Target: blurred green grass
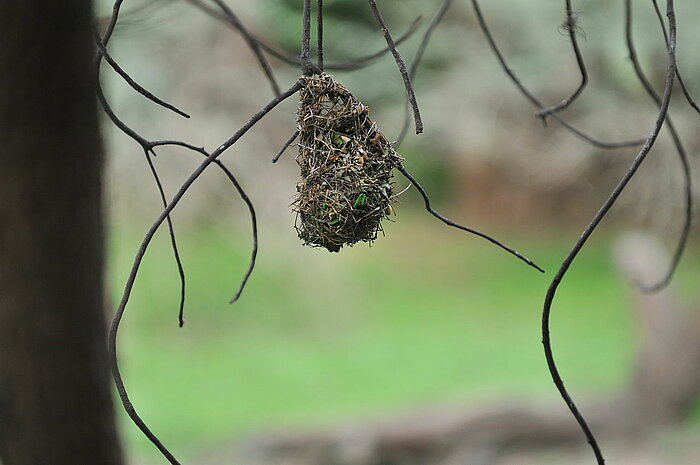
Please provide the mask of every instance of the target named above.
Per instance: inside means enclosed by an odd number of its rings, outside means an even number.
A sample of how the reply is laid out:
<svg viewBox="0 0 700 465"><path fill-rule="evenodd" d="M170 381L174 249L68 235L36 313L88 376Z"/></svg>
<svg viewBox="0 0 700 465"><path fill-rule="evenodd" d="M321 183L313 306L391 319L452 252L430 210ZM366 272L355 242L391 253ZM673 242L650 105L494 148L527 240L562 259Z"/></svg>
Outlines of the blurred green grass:
<svg viewBox="0 0 700 465"><path fill-rule="evenodd" d="M361 245L333 254L284 241L292 235L287 230L279 240L263 237L258 265L241 300L232 306L227 303L244 271L250 251L247 233L214 226L179 230L179 242L188 277L185 328L177 328L178 280L166 237L160 231L143 264L120 332L119 349L124 377L133 402L148 424L178 455L195 454L207 445L230 444L247 434L268 428L316 426L449 402L469 404L500 399L555 399L557 395L544 364L540 340L540 311L548 280L576 236L574 232L547 237L504 234L505 239L549 270L544 276L485 242L446 227L425 216L402 215L371 248ZM629 309L628 286L616 273L609 255L612 235L604 233L593 239L577 261L558 292L552 319L553 342L562 373L575 398L617 388L625 381L634 349L634 323ZM113 229L110 251L110 282L116 304L140 237L131 227ZM124 435L130 452L138 457L154 451L122 414ZM700 273L697 261L688 260L678 278L689 289Z"/></svg>

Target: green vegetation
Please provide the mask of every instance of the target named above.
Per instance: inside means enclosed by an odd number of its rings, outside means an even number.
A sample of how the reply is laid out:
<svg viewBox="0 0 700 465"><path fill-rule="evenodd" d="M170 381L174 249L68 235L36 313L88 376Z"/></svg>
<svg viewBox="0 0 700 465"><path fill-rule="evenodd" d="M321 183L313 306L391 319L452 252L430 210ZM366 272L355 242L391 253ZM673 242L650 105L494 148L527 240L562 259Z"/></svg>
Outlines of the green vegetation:
<svg viewBox="0 0 700 465"><path fill-rule="evenodd" d="M252 431L288 425L319 425L447 402L473 403L504 398L552 398L556 396L543 360L539 332L541 304L549 277L576 234L562 234L556 239L513 238L509 241L550 271L544 277L483 241L463 234L425 218L406 215L370 248L363 244L334 255L284 242L294 231L275 242L263 239L258 267L239 304L226 304L243 273L249 252L247 235L216 228L180 231L180 245L188 276L187 325L177 328L177 277L163 232L147 255L125 317L119 342L125 380L134 404L155 432L180 456L194 453L206 444L229 443ZM614 389L626 379L633 350L634 325L628 307L628 288L615 272L609 257L609 238L602 234L592 241L563 283L553 312L553 337L557 359L574 397ZM110 278L116 302L140 237L121 228L114 233ZM124 420L125 438L137 456L153 452L136 428ZM697 279L700 268L693 262L692 255L678 277L688 284Z"/></svg>

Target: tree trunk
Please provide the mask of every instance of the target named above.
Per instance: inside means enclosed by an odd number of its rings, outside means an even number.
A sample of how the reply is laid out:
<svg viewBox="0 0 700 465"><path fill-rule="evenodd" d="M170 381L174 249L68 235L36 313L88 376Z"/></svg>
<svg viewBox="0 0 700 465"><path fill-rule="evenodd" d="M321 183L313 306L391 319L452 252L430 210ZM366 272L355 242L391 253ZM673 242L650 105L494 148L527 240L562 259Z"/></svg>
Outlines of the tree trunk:
<svg viewBox="0 0 700 465"><path fill-rule="evenodd" d="M103 282L102 169L103 161L93 89L94 52L91 42L92 5L90 0L4 0L0 2L0 460L6 465L121 465L122 459L115 425L106 354Z"/></svg>

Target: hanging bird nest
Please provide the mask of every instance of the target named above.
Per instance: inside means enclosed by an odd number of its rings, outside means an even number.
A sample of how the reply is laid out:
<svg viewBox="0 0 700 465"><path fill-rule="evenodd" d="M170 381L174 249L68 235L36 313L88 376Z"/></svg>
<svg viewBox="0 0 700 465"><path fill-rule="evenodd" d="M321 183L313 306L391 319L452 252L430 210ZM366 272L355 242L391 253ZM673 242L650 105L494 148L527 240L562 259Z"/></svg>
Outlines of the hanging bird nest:
<svg viewBox="0 0 700 465"><path fill-rule="evenodd" d="M369 117L369 109L331 76L324 73L302 77L304 85L300 92L300 102L298 111L299 153L296 159L301 169L301 180L297 185L297 196L293 206L297 216L295 227L303 244L315 247L324 247L332 252L337 252L345 245L351 246L360 241L373 242L382 228L381 221L388 217L396 198L393 194L392 169L400 165L403 160Z"/></svg>

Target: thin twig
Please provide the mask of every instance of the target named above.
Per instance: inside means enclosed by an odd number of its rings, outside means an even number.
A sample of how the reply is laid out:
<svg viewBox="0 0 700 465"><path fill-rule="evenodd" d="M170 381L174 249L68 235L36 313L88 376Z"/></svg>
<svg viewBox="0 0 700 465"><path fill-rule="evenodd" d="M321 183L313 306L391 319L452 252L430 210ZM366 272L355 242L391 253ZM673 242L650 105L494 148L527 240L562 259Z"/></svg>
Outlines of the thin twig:
<svg viewBox="0 0 700 465"><path fill-rule="evenodd" d="M112 109L105 96L99 77L102 58L106 58L109 54L101 53L96 60L96 83L95 90L97 98L105 112L113 123L123 132L139 144L144 152L162 201L167 206L166 197L160 179L150 157L153 146L144 138L118 118ZM178 313L178 323L181 328L184 324L185 288L186 280L184 270L179 253L173 223L169 216L167 220L169 236L180 280L180 299ZM95 38L99 48L106 52L107 39L103 38L101 39L95 30ZM114 10L118 15L119 11L118 8Z"/></svg>
<svg viewBox="0 0 700 465"><path fill-rule="evenodd" d="M229 168L220 160L217 159L213 162L225 175L234 186L245 203L249 211L251 221L253 242L250 260L245 273L234 296L229 303L235 303L240 297L255 267L259 245L257 219L255 208L251 200ZM180 141L168 140L158 141L152 143L153 147L170 145L173 146L180 146L200 154L207 159L210 155L204 148L191 145Z"/></svg>
<svg viewBox="0 0 700 465"><path fill-rule="evenodd" d="M124 409L130 416L134 422L144 433L147 437L169 461L173 465L181 465L162 443L146 426L139 416L135 414L133 407L124 389L117 362L116 351L116 343L115 345L115 351L113 355L112 372ZM143 143L147 143L146 140L118 119L111 109L104 95L99 78L99 73L102 57L102 55L99 55L96 62L96 92L98 99L106 113L115 124L120 129L135 140L144 147ZM116 0L113 7L113 14L107 27L101 42L105 48L114 30L118 17L121 4L124 0ZM134 416L130 415L133 410ZM116 330L114 336L116 341Z"/></svg>
<svg viewBox="0 0 700 465"><path fill-rule="evenodd" d="M296 139L299 135L301 130L297 129L296 129L294 133L292 135L284 144L273 158L271 163L277 163L277 162L286 150Z"/></svg>
<svg viewBox="0 0 700 465"><path fill-rule="evenodd" d="M272 89L275 96L279 96L281 91L270 65L259 44L243 25L231 8L222 0L213 0L232 22L244 38L249 47L253 52L265 75Z"/></svg>
<svg viewBox="0 0 700 465"><path fill-rule="evenodd" d="M328 63L324 62L324 69L327 70L348 71L360 69L374 63L390 51L389 47L385 47L375 52L368 55L344 62L334 62ZM397 46L409 39L416 31L423 17L417 16L408 28L408 29L395 39L395 43Z"/></svg>
<svg viewBox="0 0 700 465"><path fill-rule="evenodd" d="M118 364L117 349L117 337L119 326L131 293L141 263L154 234L176 206L189 188L204 171L210 165L226 150L234 144L251 128L277 105L295 93L301 88L302 84L299 82L277 97L257 113L232 136L209 155L187 179L171 200L167 206L155 221L146 234L137 252L119 305L116 311L110 328L108 340L108 348L112 369L112 374L121 400L125 410L131 419L144 434L161 452L172 465L180 465L173 455L151 431L137 413L130 400L124 384Z"/></svg>
<svg viewBox="0 0 700 465"><path fill-rule="evenodd" d="M648 292L656 292L667 286L671 280L679 264L684 252L692 225L693 219L693 191L690 161L679 134L673 123L670 114L667 117L667 126L681 163L684 181L685 218L682 231L675 249L669 268L659 282L651 285L642 283L638 283L642 290ZM632 6L630 0L625 0L625 35L630 58L637 76L640 82L649 96L659 107L662 103L661 99L641 67L633 40L632 13ZM662 14L660 18L666 43L668 43L668 38L663 20ZM656 0L653 0L655 8L660 14Z"/></svg>
<svg viewBox="0 0 700 465"><path fill-rule="evenodd" d="M324 69L323 42L323 0L317 0L317 65L322 72Z"/></svg>
<svg viewBox="0 0 700 465"><path fill-rule="evenodd" d="M423 133L423 125L416 99L414 90L404 62L399 53L393 40L386 24L378 8L375 0L368 0L370 7L390 50L396 62L403 79L409 101L412 106L415 124L416 134Z"/></svg>
<svg viewBox="0 0 700 465"><path fill-rule="evenodd" d="M423 36L409 69L409 76L412 82L414 82L417 71L433 32L446 13L453 1L454 0L444 0L438 9L423 35ZM404 121L401 129L399 135L396 140L396 146L400 145L406 136L410 122L410 103L407 98L404 110Z"/></svg>
<svg viewBox="0 0 700 465"><path fill-rule="evenodd" d="M178 325L183 328L185 320L184 315L184 310L186 298L186 278L183 265L181 259L178 248L171 215L166 218L168 227L169 237L177 268L180 281L180 297L178 315ZM144 151L150 170L157 186L160 198L164 209L167 205L167 200L162 183L153 162L151 155L156 156L155 152L151 148Z"/></svg>
<svg viewBox="0 0 700 465"><path fill-rule="evenodd" d="M159 98L136 82L131 77L110 55L103 44L96 29L92 28L95 36L95 42L101 55L108 63L112 68L118 74L136 91L151 101L186 118L190 118L190 115L171 104Z"/></svg>
<svg viewBox="0 0 700 465"><path fill-rule="evenodd" d="M388 47L385 47L380 50L371 54L346 62L326 63L324 59L324 70L355 70L370 65L390 51ZM248 32L252 39L256 41L263 50L272 56L282 61L297 67L301 66L301 61L298 55L294 55L271 45L256 37L252 33ZM186 0L206 14L229 25L239 31L240 24L222 12L211 7L201 0ZM406 31L396 38L395 42L397 46L412 36L416 31L421 20L421 16L418 16L412 23ZM315 72L322 71L312 64Z"/></svg>
<svg viewBox="0 0 700 465"><path fill-rule="evenodd" d="M508 65L503 54L497 45L484 18L477 0L472 0L472 5L478 22L481 29L485 36L490 47L496 56L503 70L518 89L533 105L539 109L543 109L544 105L519 79L514 72ZM617 142L607 142L601 141L588 135L582 131L574 127L556 114L548 115L574 134L592 145L602 149L613 149L643 145L646 139L641 139Z"/></svg>
<svg viewBox="0 0 700 465"><path fill-rule="evenodd" d="M700 114L700 108L691 95L683 80L679 69L677 69L677 79L681 87L683 93L686 99L689 104L694 110ZM659 7L657 0L652 0L653 5L658 19L662 29L667 48L669 43L668 35L663 15Z"/></svg>
<svg viewBox="0 0 700 465"><path fill-rule="evenodd" d="M565 258L550 284L544 302L542 317L542 341L549 370L553 380L562 397L580 426L595 455L598 465L604 465L605 461L596 439L568 392L560 375L554 359L550 334L550 320L552 305L558 287L576 257L596 228L614 204L636 172L654 145L666 118L671 98L675 74L676 25L673 0L667 0L667 15L669 19L670 35L668 50L668 68L664 92L657 118L649 136L628 170L618 183L608 198L585 229Z"/></svg>
<svg viewBox="0 0 700 465"><path fill-rule="evenodd" d="M493 238L486 234L465 226L459 224L443 216L432 208L430 199L426 191L416 178L409 173L403 165L399 165L398 169L409 182L414 185L421 195L424 201L425 207L428 212L436 218L448 225L483 238L508 252L544 274L545 271L531 260L512 248Z"/></svg>
<svg viewBox="0 0 700 465"><path fill-rule="evenodd" d="M581 77L581 82L575 91L568 97L564 99L558 104L545 108L541 109L537 112L537 116L544 118L549 115L563 110L567 108L578 98L585 88L588 82L588 72L578 43L576 27L576 20L572 8L571 0L565 0L566 18L563 28L568 32Z"/></svg>

